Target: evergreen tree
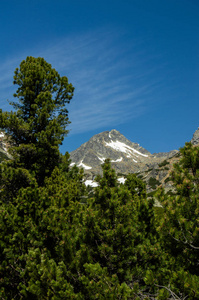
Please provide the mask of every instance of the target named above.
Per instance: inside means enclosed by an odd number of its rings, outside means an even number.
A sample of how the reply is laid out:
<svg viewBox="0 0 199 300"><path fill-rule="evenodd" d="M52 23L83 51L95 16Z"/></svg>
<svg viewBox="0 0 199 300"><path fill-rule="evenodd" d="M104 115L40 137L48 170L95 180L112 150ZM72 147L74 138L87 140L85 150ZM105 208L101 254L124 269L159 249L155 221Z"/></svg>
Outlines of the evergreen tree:
<svg viewBox="0 0 199 300"><path fill-rule="evenodd" d="M79 218L80 245L73 262L72 275L76 274L74 281L77 290L81 290L86 299L135 299L139 294L141 290L144 292L151 288L145 285L144 278L147 270L151 268L157 270L159 267L160 247L156 245L156 234L154 228L154 221L153 206L146 198L146 192L143 191L143 196L133 193L133 186L142 186L140 180L131 175L128 180L129 190L127 186L119 184L114 169L111 168L110 161L106 160L103 166L103 177L98 177L99 186L94 191L93 198L89 199L87 205Z"/></svg>
<svg viewBox="0 0 199 300"><path fill-rule="evenodd" d="M41 187L36 186L32 187L21 188L17 196L11 201L7 203L0 203L0 208L1 212L0 217L0 279L0 299L7 299L81 299L79 292L74 290L69 270L77 249L76 243L79 242L79 233L77 229L78 217L82 209L81 199L84 194L85 187L82 181L82 174L76 170L72 170L66 175L56 167L49 178L46 178L44 185Z"/></svg>
<svg viewBox="0 0 199 300"><path fill-rule="evenodd" d="M174 170L171 175L171 176L175 189L174 195L168 195L162 190L159 191L157 195L158 199L163 204L163 217L159 229L162 236L162 243L169 256L172 261L170 268L171 272L170 277L170 285L171 289L183 298L184 297L190 299L199 299L199 271L198 267L199 263L199 147L195 147L190 143L186 143L184 147L179 150L182 156L178 164L174 164Z"/></svg>
<svg viewBox="0 0 199 300"><path fill-rule="evenodd" d="M9 103L14 107L15 112L0 112L0 127L4 129L9 136L11 136L13 146L10 150L13 159L6 164L1 170L1 179L3 188L11 191L13 188L13 194L16 194L14 189L18 189L20 185L17 181L17 188L15 182L17 176L23 187L28 186L32 180L31 176L35 177L39 185L44 183L45 176L50 176L54 168L60 163L61 158L59 147L67 133L66 127L69 123L68 114L65 104L70 102L72 98L74 89L72 85L68 83L67 77L61 77L55 69L42 58L27 57L20 65L20 68L15 69L14 84L19 85L14 97L18 98L18 102L13 102ZM23 177L23 183L19 176ZM9 176L5 175L9 172Z"/></svg>
<svg viewBox="0 0 199 300"><path fill-rule="evenodd" d="M141 179L136 176L136 174L128 174L128 175L126 179L125 184L124 184L130 191L133 197L136 195L144 197L146 200L146 185Z"/></svg>
<svg viewBox="0 0 199 300"><path fill-rule="evenodd" d="M19 103L10 103L15 107L16 112L0 112L0 127L4 128L11 140L10 152L12 156L11 160L0 165L0 197L0 229L0 299L58 299L62 298L77 299L68 280L67 273L67 268L74 250L73 243L71 236L73 232L71 223L76 214L81 199L85 189L82 183L82 173L75 167L69 170L69 154L61 155L58 149L67 133L66 127L69 123L67 110L64 105L70 102L74 89L66 77L62 77L42 58L28 57L20 64L20 68L15 70L14 83L19 86L14 97L18 97Z"/></svg>

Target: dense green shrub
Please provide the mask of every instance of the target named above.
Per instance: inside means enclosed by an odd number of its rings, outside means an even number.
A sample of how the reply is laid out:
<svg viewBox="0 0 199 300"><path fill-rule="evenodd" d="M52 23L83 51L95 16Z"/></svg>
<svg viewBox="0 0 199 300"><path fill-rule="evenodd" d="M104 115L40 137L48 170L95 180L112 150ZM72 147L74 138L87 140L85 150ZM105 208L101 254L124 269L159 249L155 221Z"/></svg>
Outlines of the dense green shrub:
<svg viewBox="0 0 199 300"><path fill-rule="evenodd" d="M160 167L162 167L168 164L169 164L169 162L165 160L159 164L157 165Z"/></svg>
<svg viewBox="0 0 199 300"><path fill-rule="evenodd" d="M156 178L152 177L150 177L148 182L149 186L153 189L156 189L158 185L159 186L161 184Z"/></svg>

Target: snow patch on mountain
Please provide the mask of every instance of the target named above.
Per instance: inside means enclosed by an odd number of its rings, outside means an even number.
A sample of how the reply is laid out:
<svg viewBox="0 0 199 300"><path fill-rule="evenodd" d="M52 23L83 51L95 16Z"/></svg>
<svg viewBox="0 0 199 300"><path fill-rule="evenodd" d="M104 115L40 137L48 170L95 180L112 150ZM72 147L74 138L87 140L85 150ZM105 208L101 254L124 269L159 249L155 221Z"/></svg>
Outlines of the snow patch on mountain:
<svg viewBox="0 0 199 300"><path fill-rule="evenodd" d="M104 157L98 157L98 159L102 162L100 163L104 163L104 162L106 158Z"/></svg>
<svg viewBox="0 0 199 300"><path fill-rule="evenodd" d="M96 182L92 180L86 180L85 183L86 186L96 187L100 185ZM124 184L126 180L127 179L123 177L119 177L121 178L118 178L118 182Z"/></svg>
<svg viewBox="0 0 199 300"><path fill-rule="evenodd" d="M124 184L126 180L124 177L119 177L121 178L118 178L119 183L123 183Z"/></svg>
<svg viewBox="0 0 199 300"><path fill-rule="evenodd" d="M129 157L136 154L146 157L148 157L148 155L142 153L127 145L126 144L119 141L112 141L108 143L106 142L105 141L106 146L110 147L117 151L123 152L127 154L127 157Z"/></svg>
<svg viewBox="0 0 199 300"><path fill-rule="evenodd" d="M98 159L102 162L100 163L104 163L106 159L105 157L99 157L98 155ZM121 157L120 158L115 160L111 160L111 162L120 162L124 159Z"/></svg>
<svg viewBox="0 0 199 300"><path fill-rule="evenodd" d="M115 160L111 160L111 162L120 162L124 159L121 157L119 159Z"/></svg>
<svg viewBox="0 0 199 300"><path fill-rule="evenodd" d="M97 187L99 184L96 182L92 180L86 180L85 183L86 186Z"/></svg>
<svg viewBox="0 0 199 300"><path fill-rule="evenodd" d="M78 165L78 167L82 167L86 170L92 169L92 167L88 166L83 163L83 160L81 160L81 161Z"/></svg>

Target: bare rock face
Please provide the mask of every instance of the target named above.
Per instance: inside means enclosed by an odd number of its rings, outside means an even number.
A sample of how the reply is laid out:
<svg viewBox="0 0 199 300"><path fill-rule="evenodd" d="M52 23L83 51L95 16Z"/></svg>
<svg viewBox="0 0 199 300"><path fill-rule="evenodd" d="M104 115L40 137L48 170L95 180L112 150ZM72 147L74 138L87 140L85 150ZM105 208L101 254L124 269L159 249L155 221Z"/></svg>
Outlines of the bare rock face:
<svg viewBox="0 0 199 300"><path fill-rule="evenodd" d="M155 182L160 184L163 179L168 175L168 168L161 170L161 175L159 170L162 162L171 158L179 152L176 150L166 153L160 153L152 154L138 144L130 141L126 138L117 130L113 129L113 130L100 133L94 136L87 142L82 145L76 150L70 153L70 157L72 161L71 165L75 164L80 167L84 168L86 178L90 183L97 174L101 174L101 165L108 157L111 161L112 167L115 169L117 174L121 176L124 176L130 173L135 173L139 175L149 183L151 177L160 179ZM157 184L151 187L148 184L148 191L153 191L154 187L156 188Z"/></svg>
<svg viewBox="0 0 199 300"><path fill-rule="evenodd" d="M193 135L193 139L192 137L191 142L193 145L198 145L199 143L199 128L198 128Z"/></svg>
<svg viewBox="0 0 199 300"><path fill-rule="evenodd" d="M9 143L7 138L4 132L2 130L0 133L0 162L4 160L10 159L11 157L9 153L8 154Z"/></svg>

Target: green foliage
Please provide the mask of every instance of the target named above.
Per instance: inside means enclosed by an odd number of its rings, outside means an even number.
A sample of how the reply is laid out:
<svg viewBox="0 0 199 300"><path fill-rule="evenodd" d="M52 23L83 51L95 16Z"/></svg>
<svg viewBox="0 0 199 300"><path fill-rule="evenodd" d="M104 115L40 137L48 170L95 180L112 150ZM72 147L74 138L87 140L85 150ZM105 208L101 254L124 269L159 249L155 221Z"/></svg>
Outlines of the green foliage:
<svg viewBox="0 0 199 300"><path fill-rule="evenodd" d="M170 177L168 177L163 181L166 183L170 181L171 181Z"/></svg>
<svg viewBox="0 0 199 300"><path fill-rule="evenodd" d="M160 251L160 247L155 244L156 238L155 221L153 211L153 201L146 201L146 193L144 189L145 185L135 176L129 176L127 185L119 185L117 179L115 172L111 167L110 161L106 160L103 166L103 177L98 177L99 186L95 188L93 198L88 199L88 205L85 209L80 219L79 229L81 242L73 263L73 276L77 273L74 283L80 289L85 296L89 295L88 299L102 299L107 297L107 299L135 299L138 287L144 290L146 289L143 279L146 270L151 266L155 270L159 268ZM136 191L136 186L140 189ZM138 195L139 191L141 195Z"/></svg>
<svg viewBox="0 0 199 300"><path fill-rule="evenodd" d="M137 195L141 196L146 197L146 184L138 177L134 174L129 174L127 177L124 185L126 186L133 196Z"/></svg>
<svg viewBox="0 0 199 300"><path fill-rule="evenodd" d="M34 177L35 176L32 176L28 170L23 168L13 168L12 163L8 162L6 164L4 163L0 165L0 173L1 191L0 189L1 200L3 200L6 202L12 201L15 197L17 197L18 192L21 188L25 188L29 186L29 187L33 188L38 185Z"/></svg>
<svg viewBox="0 0 199 300"><path fill-rule="evenodd" d="M75 252L78 233L75 224L77 223L78 213L82 208L80 201L85 188L82 182L82 176L80 172L75 179L65 175L57 167L53 172L51 177L46 180L43 187L25 188L21 188L17 197L8 203L1 203L0 227L1 225L0 242L1 264L0 271L2 295L6 295L5 299L11 299L15 296L30 299L62 299L67 296L69 300L74 298L68 295L74 295L70 280L68 273L68 267L73 259Z"/></svg>
<svg viewBox="0 0 199 300"><path fill-rule="evenodd" d="M198 257L199 249L199 198L199 148L194 146L190 143L186 143L184 148L179 149L182 157L179 163L174 166L174 170L171 175L174 186L176 190L174 194L165 194L163 190L160 190L156 196L163 206L164 212L163 218L161 220L159 229L162 236L162 242L165 248L171 257L175 258L175 262L173 265L173 270L175 270L175 276L173 272L171 279L175 288L178 293L181 292L191 299L197 299L199 291L199 276L198 267L199 261ZM178 280L181 275L182 279Z"/></svg>
<svg viewBox="0 0 199 300"><path fill-rule="evenodd" d="M156 192L157 191L154 191L147 193L147 197L149 197L149 198L154 196Z"/></svg>
<svg viewBox="0 0 199 300"><path fill-rule="evenodd" d="M0 149L0 163L4 160L8 160L8 156L3 152L2 153Z"/></svg>
<svg viewBox="0 0 199 300"><path fill-rule="evenodd" d="M182 158L180 164L183 168L188 170L191 171L191 172L194 177L194 179L198 178L199 162L199 149L198 147L194 147L191 143L186 143L184 148L181 148L180 151Z"/></svg>
<svg viewBox="0 0 199 300"><path fill-rule="evenodd" d="M28 279L26 285L23 282L20 284L21 294L27 298L31 297L37 299L52 299L56 300L61 299L80 299L77 294L75 295L73 288L67 280L67 268L63 261L62 261L57 264L55 260L49 257L48 253L41 253L41 249L37 248L31 251L30 249L26 257L26 268L28 271Z"/></svg>
<svg viewBox="0 0 199 300"><path fill-rule="evenodd" d="M162 184L155 178L154 177L150 177L148 182L149 186L153 189L156 189L158 185Z"/></svg>
<svg viewBox="0 0 199 300"><path fill-rule="evenodd" d="M166 167L163 169L168 171L169 169L169 167Z"/></svg>
<svg viewBox="0 0 199 300"><path fill-rule="evenodd" d="M14 146L10 148L10 153L14 159L7 164L13 168L19 168L28 170L36 179L39 184L43 184L45 176L50 176L53 170L58 164L60 160L59 146L67 133L66 127L69 122L68 117L68 111L65 107L65 104L70 102L73 95L73 87L65 76L61 77L54 68L42 58L27 57L26 60L22 61L19 68L16 69L14 77L14 84L18 85L18 89L14 95L18 99L18 103L13 102L9 103L15 108L15 112L0 112L0 125L10 137Z"/></svg>
<svg viewBox="0 0 199 300"><path fill-rule="evenodd" d="M165 160L161 163L157 165L160 167L162 167L167 165L168 163L169 165L169 162Z"/></svg>
<svg viewBox="0 0 199 300"><path fill-rule="evenodd" d="M85 264L85 273L86 275L81 278L82 283L85 287L88 299L102 299L100 300L107 299L111 300L120 299L129 299L129 297L134 295L133 290L125 283L120 284L117 275L115 274L111 276L110 275L106 268L102 268L99 263L95 263L97 264Z"/></svg>
<svg viewBox="0 0 199 300"><path fill-rule="evenodd" d="M146 174L153 170L153 168L150 168L146 170L145 173ZM139 173L136 174L139 175Z"/></svg>

